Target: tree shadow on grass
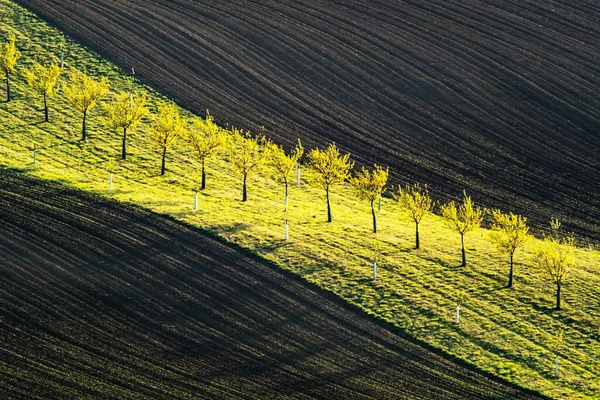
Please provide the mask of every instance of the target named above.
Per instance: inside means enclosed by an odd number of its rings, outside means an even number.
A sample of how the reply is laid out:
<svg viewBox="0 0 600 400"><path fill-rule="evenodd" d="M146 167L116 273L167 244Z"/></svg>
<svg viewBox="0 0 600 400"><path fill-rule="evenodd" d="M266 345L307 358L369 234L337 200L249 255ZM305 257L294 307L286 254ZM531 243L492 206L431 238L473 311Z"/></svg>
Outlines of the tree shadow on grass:
<svg viewBox="0 0 600 400"><path fill-rule="evenodd" d="M213 234L219 235L228 234L233 234L241 232L243 230L248 229L251 225L244 223L235 222L228 225L216 225L206 228L206 230Z"/></svg>
<svg viewBox="0 0 600 400"><path fill-rule="evenodd" d="M24 167L6 167L0 168L6 170L13 172L22 173L28 173L34 171L36 171L36 167L32 164L30 166Z"/></svg>
<svg viewBox="0 0 600 400"><path fill-rule="evenodd" d="M561 315L561 310L556 310L555 305L554 303L541 304L537 303L532 303L531 306L534 310L543 314L551 316L560 317Z"/></svg>
<svg viewBox="0 0 600 400"><path fill-rule="evenodd" d="M286 246L287 242L283 239L274 239L269 241L261 243L259 247L259 251L264 254L273 252L285 246Z"/></svg>
<svg viewBox="0 0 600 400"><path fill-rule="evenodd" d="M122 195L134 193L133 192L132 190L118 189L99 189L101 190L96 190L97 193L103 195Z"/></svg>
<svg viewBox="0 0 600 400"><path fill-rule="evenodd" d="M423 256L422 259L439 265L443 267L452 270L456 270L456 271L466 268L459 264L455 265L453 265L443 260L438 257L433 257Z"/></svg>

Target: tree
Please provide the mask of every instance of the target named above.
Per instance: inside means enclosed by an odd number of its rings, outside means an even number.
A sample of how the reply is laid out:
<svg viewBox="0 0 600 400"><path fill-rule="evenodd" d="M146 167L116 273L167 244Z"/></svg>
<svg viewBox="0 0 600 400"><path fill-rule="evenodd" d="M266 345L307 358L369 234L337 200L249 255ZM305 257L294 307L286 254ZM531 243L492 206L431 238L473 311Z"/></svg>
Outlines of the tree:
<svg viewBox="0 0 600 400"><path fill-rule="evenodd" d="M221 128L215 123L213 118L207 110L206 119L196 118L193 120L191 128L187 132L186 139L196 153L202 164L201 190L204 190L206 186L206 180L205 165L206 161L216 155L218 151L225 143L225 137L221 131Z"/></svg>
<svg viewBox="0 0 600 400"><path fill-rule="evenodd" d="M10 80L10 73L15 71L16 64L21 54L16 47L16 37L14 34L10 34L7 41L4 45L0 45L0 70L4 75L6 80L7 96L7 102L11 101Z"/></svg>
<svg viewBox="0 0 600 400"><path fill-rule="evenodd" d="M558 239L559 232L560 226L561 228L561 223L558 218L552 218L550 222L551 231L554 238L557 239Z"/></svg>
<svg viewBox="0 0 600 400"><path fill-rule="evenodd" d="M47 67L36 62L31 68L26 68L23 70L23 74L29 86L39 94L43 96L44 104L44 110L45 122L49 122L47 98L52 96L58 79L62 71L57 63L53 62Z"/></svg>
<svg viewBox="0 0 600 400"><path fill-rule="evenodd" d="M550 238L546 237L535 249L535 260L539 267L546 272L556 286L556 310L561 310L561 288L563 284L569 276L571 270L575 265L574 246L575 240L573 236L568 236L562 239Z"/></svg>
<svg viewBox="0 0 600 400"><path fill-rule="evenodd" d="M267 163L271 166L275 173L275 178L283 180L285 187L285 212L288 208L288 185L290 176L298 164L300 158L302 157L304 150L299 139L298 140L298 144L288 155L281 146L273 143L269 143L266 148L267 154Z"/></svg>
<svg viewBox="0 0 600 400"><path fill-rule="evenodd" d="M185 129L185 121L181 116L173 103L163 103L158 105L158 113L154 120L153 124L150 130L150 139L158 149L162 152L161 175L165 175L165 163L167 151L172 145L177 137L183 134Z"/></svg>
<svg viewBox="0 0 600 400"><path fill-rule="evenodd" d="M377 234L377 227L375 209L374 204L381 196L386 186L389 173L389 170L375 164L372 172L362 166L360 171L350 180L351 184L355 189L359 198L370 202L373 225L373 232Z"/></svg>
<svg viewBox="0 0 600 400"><path fill-rule="evenodd" d="M109 84L107 78L103 76L98 82L84 72L74 70L69 73L69 81L63 88L66 99L76 111L83 113L82 132L82 141L85 141L87 137L86 124L87 113L94 108L97 102L109 92Z"/></svg>
<svg viewBox="0 0 600 400"><path fill-rule="evenodd" d="M428 193L427 184L423 188L417 183L413 185L406 185L404 189L399 184L398 190L394 195L394 197L398 203L400 208L408 212L411 218L415 223L416 242L415 249L420 249L419 225L422 219L433 208L433 203Z"/></svg>
<svg viewBox="0 0 600 400"><path fill-rule="evenodd" d="M450 228L456 230L461 235L462 257L462 261L461 266L466 266L466 255L464 243L464 235L468 232L479 228L483 218L483 211L479 207L475 207L470 197L464 191L464 203L457 208L453 200L441 207L442 216L447 220L447 223Z"/></svg>
<svg viewBox="0 0 600 400"><path fill-rule="evenodd" d="M136 96L126 92L122 92L114 97L112 101L103 105L106 112L106 120L107 124L110 128L115 130L119 129L123 129L122 146L122 159L126 159L127 154L126 150L127 132L134 130L144 116L150 112L146 106L146 95Z"/></svg>
<svg viewBox="0 0 600 400"><path fill-rule="evenodd" d="M500 252L508 254L510 259L510 269L507 287L513 288L513 259L515 251L526 244L530 237L528 233L529 229L526 223L526 218L512 213L508 214L504 214L499 210L491 210L492 219L490 237L491 241Z"/></svg>
<svg viewBox="0 0 600 400"><path fill-rule="evenodd" d="M234 166L243 176L243 182L242 201L247 202L247 179L250 174L256 172L261 169L264 163L266 154L264 147L270 146L264 136L260 135L255 137L251 136L249 132L240 130L231 126L231 140L229 144L229 151L231 160Z"/></svg>
<svg viewBox="0 0 600 400"><path fill-rule="evenodd" d="M350 154L341 155L335 143L331 143L326 150L314 149L308 155L310 167L320 175L320 182L326 193L328 222L332 222L332 218L330 202L330 188L334 185L348 179L354 163L350 161Z"/></svg>

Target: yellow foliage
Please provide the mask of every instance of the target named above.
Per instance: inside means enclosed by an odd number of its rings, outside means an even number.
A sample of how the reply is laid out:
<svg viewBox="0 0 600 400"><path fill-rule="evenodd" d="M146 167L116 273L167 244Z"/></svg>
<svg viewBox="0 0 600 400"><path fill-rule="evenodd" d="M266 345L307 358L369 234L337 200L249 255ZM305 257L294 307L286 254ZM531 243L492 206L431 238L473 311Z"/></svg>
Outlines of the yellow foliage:
<svg viewBox="0 0 600 400"><path fill-rule="evenodd" d="M249 132L240 130L234 127L230 129L231 135L229 146L230 159L236 169L246 176L252 172L260 169L264 164L266 153L263 147L270 146L264 136L260 136L252 137Z"/></svg>
<svg viewBox="0 0 600 400"><path fill-rule="evenodd" d="M539 267L545 271L548 276L552 279L555 284L560 285L568 278L571 270L575 265L575 240L573 236L568 236L562 239L546 238L537 246L534 252L536 261Z"/></svg>
<svg viewBox="0 0 600 400"><path fill-rule="evenodd" d="M526 223L526 218L512 213L506 214L497 209L491 211L492 219L490 235L490 240L500 252L513 255L516 250L524 245L531 237L529 234L529 229Z"/></svg>
<svg viewBox="0 0 600 400"><path fill-rule="evenodd" d="M422 189L419 183L412 185L406 185L404 189L399 185L398 190L394 195L394 199L399 203L400 208L408 212L413 221L418 224L421 220L433 207L433 203L428 193L427 184Z"/></svg>
<svg viewBox="0 0 600 400"><path fill-rule="evenodd" d="M47 67L39 63L35 62L31 68L26 68L23 70L23 74L28 85L39 94L50 98L53 95L55 86L62 71L57 63L53 62Z"/></svg>
<svg viewBox="0 0 600 400"><path fill-rule="evenodd" d="M6 78L12 72L14 72L16 65L16 63L21 54L16 47L16 37L14 34L10 34L7 41L4 45L0 45L0 69Z"/></svg>
<svg viewBox="0 0 600 400"><path fill-rule="evenodd" d="M185 130L185 120L181 116L173 103L163 103L158 105L158 112L153 122L150 132L150 138L152 142L158 149L163 150L170 148L176 138L183 134Z"/></svg>
<svg viewBox="0 0 600 400"><path fill-rule="evenodd" d="M370 171L363 166L359 172L357 172L355 177L351 178L350 182L356 191L359 198L365 200L369 201L372 207L374 202L380 198L385 189L388 180L389 170L375 164L373 171Z"/></svg>
<svg viewBox="0 0 600 400"><path fill-rule="evenodd" d="M447 220L447 224L450 228L455 230L462 235L468 232L479 228L483 218L483 210L480 208L475 206L470 197L464 192L465 197L463 203L457 208L455 203L452 201L446 204L441 207L442 216Z"/></svg>
<svg viewBox="0 0 600 400"><path fill-rule="evenodd" d="M112 129L120 129L133 130L138 125L142 118L149 113L146 103L147 98L145 93L139 96L134 95L130 96L128 92L122 92L114 97L112 101L103 105L106 113L105 117L107 125Z"/></svg>
<svg viewBox="0 0 600 400"><path fill-rule="evenodd" d="M225 143L225 137L221 131L221 128L215 123L213 118L207 110L206 119L195 117L192 122L191 127L187 130L186 139L197 155L202 162L214 156L217 152Z"/></svg>
<svg viewBox="0 0 600 400"><path fill-rule="evenodd" d="M109 83L107 77L102 77L99 82L82 71L74 70L69 73L69 82L65 84L63 88L65 96L69 103L78 111L85 114L95 106L97 102L109 92Z"/></svg>
<svg viewBox="0 0 600 400"><path fill-rule="evenodd" d="M342 182L349 178L351 169L352 169L355 163L350 161L350 154L341 155L335 143L331 143L325 150L313 149L308 155L310 167L318 173L320 177L320 182L324 189L328 190L331 185Z"/></svg>
<svg viewBox="0 0 600 400"><path fill-rule="evenodd" d="M268 165L274 170L276 178L281 178L286 184L292 171L297 167L298 163L304 152L304 150L299 139L298 140L298 145L291 151L289 155L285 153L284 149L275 143L269 142L266 148Z"/></svg>

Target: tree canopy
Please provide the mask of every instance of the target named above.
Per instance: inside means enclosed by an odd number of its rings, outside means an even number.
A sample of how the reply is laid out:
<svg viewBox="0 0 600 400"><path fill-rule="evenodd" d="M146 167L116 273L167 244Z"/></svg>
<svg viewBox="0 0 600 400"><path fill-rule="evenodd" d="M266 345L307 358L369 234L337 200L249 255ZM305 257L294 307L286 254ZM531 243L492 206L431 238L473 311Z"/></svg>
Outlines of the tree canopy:
<svg viewBox="0 0 600 400"><path fill-rule="evenodd" d="M319 182L326 192L327 209L328 217L328 222L332 221L329 191L332 185L343 182L350 177L350 173L355 163L350 160L350 154L341 155L335 143L331 143L324 151L318 148L312 150L308 155L309 165L319 176Z"/></svg>
<svg viewBox="0 0 600 400"><path fill-rule="evenodd" d="M101 77L100 80L96 80L85 72L77 70L72 70L69 74L68 82L64 84L63 88L64 94L68 102L79 112L83 114L82 133L82 141L85 141L87 137L86 124L87 113L95 107L96 103L108 93L110 89L109 83L107 77Z"/></svg>
<svg viewBox="0 0 600 400"><path fill-rule="evenodd" d="M49 122L47 98L51 97L54 93L57 82L61 74L62 70L56 62L52 62L47 66L41 64L35 61L34 64L29 68L23 69L23 74L28 85L37 93L43 96L44 102L44 107L45 121Z"/></svg>
<svg viewBox="0 0 600 400"><path fill-rule="evenodd" d="M433 208L433 202L429 195L427 185L422 186L417 183L413 185L407 185L403 188L400 184L397 189L397 192L393 194L400 208L408 213L411 219L415 222L416 230L416 240L415 249L420 249L419 225L422 219Z"/></svg>
<svg viewBox="0 0 600 400"><path fill-rule="evenodd" d="M184 134L186 123L185 119L182 117L174 104L169 102L164 102L159 104L157 108L158 110L151 127L149 137L156 148L162 152L161 175L165 175L165 163L167 151L178 137Z"/></svg>
<svg viewBox="0 0 600 400"><path fill-rule="evenodd" d="M380 198L385 189L388 180L389 170L375 164L373 170L371 171L363 167L361 169L350 181L360 199L369 201L371 208L373 223L373 232L377 233L377 227L376 216L374 206L374 202Z"/></svg>
<svg viewBox="0 0 600 400"><path fill-rule="evenodd" d="M461 235L462 255L462 261L461 266L466 266L466 256L464 244L464 235L469 232L479 228L483 218L483 210L480 208L475 206L470 197L465 194L467 193L463 191L464 197L463 203L457 208L454 200L441 206L442 215L446 220L448 225L451 229L455 230Z"/></svg>

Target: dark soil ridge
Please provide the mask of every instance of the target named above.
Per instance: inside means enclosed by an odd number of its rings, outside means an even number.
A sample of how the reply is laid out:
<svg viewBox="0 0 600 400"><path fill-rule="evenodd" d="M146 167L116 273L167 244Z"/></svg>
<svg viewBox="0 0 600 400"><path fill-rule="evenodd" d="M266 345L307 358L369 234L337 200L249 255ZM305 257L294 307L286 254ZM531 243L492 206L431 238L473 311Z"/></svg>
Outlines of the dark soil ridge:
<svg viewBox="0 0 600 400"><path fill-rule="evenodd" d="M393 328L353 308L330 293L321 290L234 245L228 244L205 232L142 209L7 170L0 170L0 375L3 399L92 398L96 399L253 398L302 398L521 399L542 397L486 374L459 360L451 360L399 336Z"/></svg>
<svg viewBox="0 0 600 400"><path fill-rule="evenodd" d="M106 0L17 0L128 72L133 65L139 78L201 116L208 107L218 120L256 131L263 125L279 142L292 146L300 136L307 148L334 140L361 163L390 165L393 182L428 182L435 197L442 200L459 197L464 188L481 204L525 214L538 231L548 226L550 217L560 217L566 230L596 241L600 240L600 96L600 6L594 1L481 0L385 1L291 1L261 0L249 2Z"/></svg>

